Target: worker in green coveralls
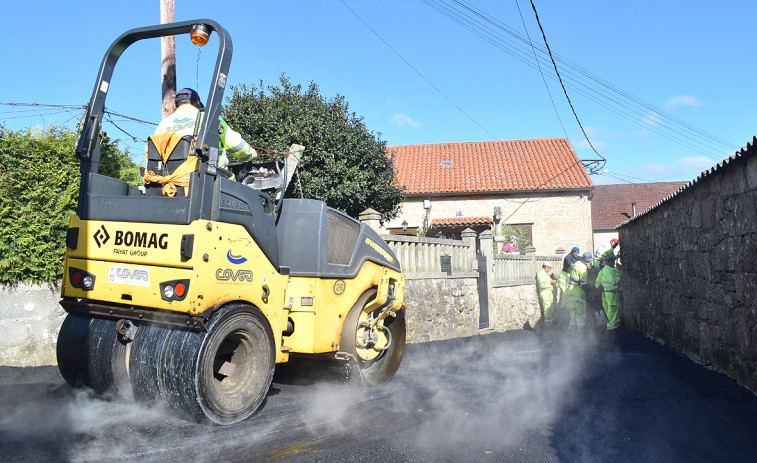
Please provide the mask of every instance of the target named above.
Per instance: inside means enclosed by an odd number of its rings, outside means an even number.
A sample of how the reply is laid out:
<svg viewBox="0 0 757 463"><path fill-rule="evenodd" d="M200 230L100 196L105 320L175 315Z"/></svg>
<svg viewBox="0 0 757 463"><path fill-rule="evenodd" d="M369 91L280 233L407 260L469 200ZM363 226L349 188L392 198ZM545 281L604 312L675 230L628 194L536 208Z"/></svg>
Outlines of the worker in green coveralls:
<svg viewBox="0 0 757 463"><path fill-rule="evenodd" d="M618 271L615 267L615 258L612 256L607 256L603 261L603 267L598 275L595 283L595 287L602 290L602 304L606 315L608 319L607 330L616 330L619 326L619 304L620 276Z"/></svg>
<svg viewBox="0 0 757 463"><path fill-rule="evenodd" d="M542 306L545 327L551 327L553 321L554 307L554 302L553 287L556 282L550 275L551 268L551 264L547 262L544 262L541 270L537 272L536 278L538 295Z"/></svg>
<svg viewBox="0 0 757 463"><path fill-rule="evenodd" d="M573 262L567 259L563 259L563 268L557 279L557 295L556 308L558 321L562 319L568 309L566 301L566 293L567 293L570 276L570 272L573 264Z"/></svg>
<svg viewBox="0 0 757 463"><path fill-rule="evenodd" d="M565 300L570 311L570 318L569 329L580 331L584 330L586 323L586 309L587 305L584 287L587 283L588 271L587 262L591 263L592 255L589 251L583 254L583 259L576 260L571 269Z"/></svg>

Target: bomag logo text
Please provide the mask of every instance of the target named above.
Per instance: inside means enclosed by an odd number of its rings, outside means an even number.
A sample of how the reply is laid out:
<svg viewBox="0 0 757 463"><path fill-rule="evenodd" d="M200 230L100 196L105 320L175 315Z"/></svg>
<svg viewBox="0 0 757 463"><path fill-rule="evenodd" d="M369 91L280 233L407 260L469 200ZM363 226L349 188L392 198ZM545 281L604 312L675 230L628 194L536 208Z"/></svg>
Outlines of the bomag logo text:
<svg viewBox="0 0 757 463"><path fill-rule="evenodd" d="M115 234L114 246L121 246L147 248L154 248L167 249L168 245L168 234L164 233L159 235L157 233L137 232L128 231L124 232L119 230Z"/></svg>
<svg viewBox="0 0 757 463"><path fill-rule="evenodd" d="M229 281L252 282L253 276L252 271L248 270L237 270L236 272L231 269L224 269L218 268L215 275L217 280L222 281Z"/></svg>

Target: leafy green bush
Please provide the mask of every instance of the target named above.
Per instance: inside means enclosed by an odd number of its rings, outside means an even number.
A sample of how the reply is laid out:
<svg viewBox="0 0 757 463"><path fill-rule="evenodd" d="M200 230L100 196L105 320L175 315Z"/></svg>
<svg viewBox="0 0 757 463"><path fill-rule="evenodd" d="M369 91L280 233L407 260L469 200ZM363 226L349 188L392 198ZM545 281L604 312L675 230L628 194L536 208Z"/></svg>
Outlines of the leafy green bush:
<svg viewBox="0 0 757 463"><path fill-rule="evenodd" d="M402 188L395 183L396 174L392 160L386 156L386 142L367 129L361 117L349 112L348 104L341 95L328 99L320 95L317 84L312 83L303 91L302 86L293 84L282 74L279 87L268 86L266 91L262 81L258 85L233 87L224 110L224 119L252 145L286 152L293 143L304 145L306 150L298 169L304 197L324 200L329 206L339 209L354 217L369 207L381 213L383 221L396 217L403 195ZM296 177L288 189L288 195L299 195Z"/></svg>
<svg viewBox="0 0 757 463"><path fill-rule="evenodd" d="M0 283L14 283L22 281L49 282L61 278L65 249L65 240L69 214L75 213L77 203L80 173L78 161L74 155L77 138L75 133L65 128L51 127L44 131L28 129L20 131L0 130ZM135 183L139 181L138 167L109 140L106 134L102 139L100 173Z"/></svg>

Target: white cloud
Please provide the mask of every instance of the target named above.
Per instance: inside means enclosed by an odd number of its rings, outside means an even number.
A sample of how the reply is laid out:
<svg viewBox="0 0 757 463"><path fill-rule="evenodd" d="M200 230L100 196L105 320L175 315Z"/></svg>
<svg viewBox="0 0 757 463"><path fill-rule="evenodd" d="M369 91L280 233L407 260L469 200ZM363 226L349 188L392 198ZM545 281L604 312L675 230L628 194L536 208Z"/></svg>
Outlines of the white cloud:
<svg viewBox="0 0 757 463"><path fill-rule="evenodd" d="M681 95L672 97L667 101L666 105L666 109L671 110L678 106L696 106L694 107L702 106L702 102L693 96L685 95Z"/></svg>
<svg viewBox="0 0 757 463"><path fill-rule="evenodd" d="M599 140L593 139L590 134L591 146L584 137L583 138L574 143L574 148L579 149L586 149L591 150L592 145L596 150L602 151L608 149L608 144ZM592 153L591 156L597 156Z"/></svg>
<svg viewBox="0 0 757 463"><path fill-rule="evenodd" d="M698 176L701 172L710 168L717 163L713 160L704 156L693 156L691 157L682 157L670 163L652 163L644 165L638 169L639 177L650 178L656 178L660 181L692 180Z"/></svg>
<svg viewBox="0 0 757 463"><path fill-rule="evenodd" d="M391 122L396 125L400 127L409 126L412 128L417 129L423 125L421 123L413 119L409 116L403 113L397 113L393 118Z"/></svg>
<svg viewBox="0 0 757 463"><path fill-rule="evenodd" d="M584 128L587 135L590 139L604 137L610 137L615 136L609 129L602 127L587 126Z"/></svg>

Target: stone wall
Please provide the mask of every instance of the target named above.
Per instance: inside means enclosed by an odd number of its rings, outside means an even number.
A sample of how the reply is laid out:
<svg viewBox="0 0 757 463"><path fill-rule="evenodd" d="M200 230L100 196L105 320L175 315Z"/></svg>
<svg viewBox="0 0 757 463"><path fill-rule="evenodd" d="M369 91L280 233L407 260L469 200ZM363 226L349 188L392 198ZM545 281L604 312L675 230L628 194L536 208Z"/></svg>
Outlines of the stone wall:
<svg viewBox="0 0 757 463"><path fill-rule="evenodd" d="M541 317L539 302L535 284L528 285L501 287L490 289L489 313L490 321L490 327L497 332L512 330L534 328Z"/></svg>
<svg viewBox="0 0 757 463"><path fill-rule="evenodd" d="M407 314L407 339L409 343L424 342L479 335L479 318L480 312L476 278L472 275L467 277L429 278L419 279L409 278L406 283L405 298L408 307ZM540 317L539 307L535 285L525 285L489 289L489 331L499 332L523 328L527 325L533 328Z"/></svg>
<svg viewBox="0 0 757 463"><path fill-rule="evenodd" d="M66 314L58 303L60 296L60 290L52 285L21 284L13 286L3 286L0 290L0 347L0 365L9 366L39 366L56 364L56 354L55 349L58 332Z"/></svg>
<svg viewBox="0 0 757 463"><path fill-rule="evenodd" d="M48 285L21 285L6 287L0 293L0 350L0 366L36 366L57 364L55 349L58 332L66 314L59 305L59 290ZM416 343L479 335L479 305L476 272L435 278L408 278L404 297L407 304L408 343ZM490 289L489 300L490 331L503 331L522 328L527 324L534 326L539 317L539 308L534 284Z"/></svg>
<svg viewBox="0 0 757 463"><path fill-rule="evenodd" d="M412 343L433 341L461 337L468 337L478 334L479 316L479 308L476 277L470 278L444 278L408 279L405 288L405 299L407 306L406 318L407 322L407 342Z"/></svg>
<svg viewBox="0 0 757 463"><path fill-rule="evenodd" d="M699 360L712 365L757 393L757 269L757 156L753 155L757 151L754 141L749 146L686 186L682 191L619 228L623 266L623 319L627 327L641 331Z"/></svg>

